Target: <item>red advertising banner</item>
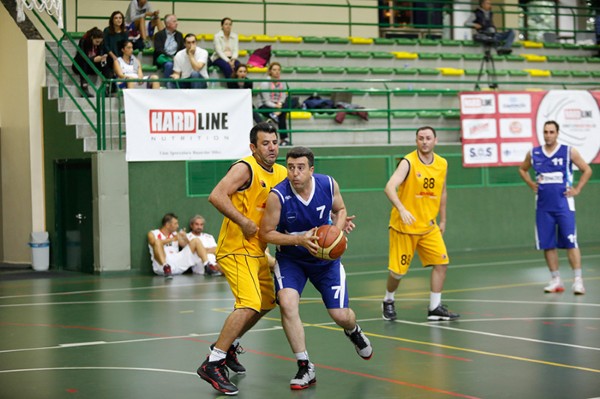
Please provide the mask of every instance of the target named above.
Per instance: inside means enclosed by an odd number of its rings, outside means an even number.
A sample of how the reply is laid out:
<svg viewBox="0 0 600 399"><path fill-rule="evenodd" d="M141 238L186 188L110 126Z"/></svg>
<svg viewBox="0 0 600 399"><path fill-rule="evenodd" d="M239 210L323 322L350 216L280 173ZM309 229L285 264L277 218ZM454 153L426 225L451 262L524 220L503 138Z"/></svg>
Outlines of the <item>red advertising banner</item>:
<svg viewBox="0 0 600 399"><path fill-rule="evenodd" d="M555 120L560 126L558 139L560 143L575 146L587 163L600 163L600 91L569 90L553 90L532 92L460 92L461 129L464 167L501 166L515 166L521 163L530 149L543 143L543 124L549 120Z"/></svg>

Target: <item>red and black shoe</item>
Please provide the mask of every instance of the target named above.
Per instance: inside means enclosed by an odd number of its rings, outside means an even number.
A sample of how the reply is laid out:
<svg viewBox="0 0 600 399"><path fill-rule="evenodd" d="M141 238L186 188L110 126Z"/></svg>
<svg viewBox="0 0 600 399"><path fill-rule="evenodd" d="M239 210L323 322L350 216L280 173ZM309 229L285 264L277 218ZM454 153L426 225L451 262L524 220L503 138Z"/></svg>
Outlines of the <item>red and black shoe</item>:
<svg viewBox="0 0 600 399"><path fill-rule="evenodd" d="M213 386L214 389L226 395L235 395L238 393L238 389L229 379L227 374L228 374L225 363L225 359L218 361L209 362L209 358L208 355L206 359L197 370L197 374L204 380Z"/></svg>
<svg viewBox="0 0 600 399"><path fill-rule="evenodd" d="M172 271L170 265L166 264L163 266L163 270L165 278L166 279L168 280L173 278Z"/></svg>

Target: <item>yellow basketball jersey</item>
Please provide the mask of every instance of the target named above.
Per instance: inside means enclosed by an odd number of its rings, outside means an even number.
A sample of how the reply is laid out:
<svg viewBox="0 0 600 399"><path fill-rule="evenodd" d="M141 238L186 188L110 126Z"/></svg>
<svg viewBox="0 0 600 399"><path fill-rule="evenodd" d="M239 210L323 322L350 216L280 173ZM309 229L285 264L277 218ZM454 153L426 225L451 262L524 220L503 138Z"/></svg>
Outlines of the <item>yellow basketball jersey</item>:
<svg viewBox="0 0 600 399"><path fill-rule="evenodd" d="M398 196L401 202L408 211L415 217L416 221L411 225L407 225L402 222L399 212L394 206L392 209L390 219L390 227L403 233L410 234L424 234L431 230L437 224L436 219L439 212L441 197L446 177L447 169L447 160L440 156L434 153L434 159L432 163L428 165L424 164L419 158L416 150L406 155L404 159L408 160L410 169L404 181L398 188Z"/></svg>
<svg viewBox="0 0 600 399"><path fill-rule="evenodd" d="M255 160L254 156L248 156L233 164L244 163L249 166L251 173L250 182L247 186L240 189L232 195L231 200L236 209L253 221L259 226L265 210L267 198L271 188L283 180L287 177L287 172L286 168L278 164L273 164L273 171L267 171ZM216 254L218 258L232 254L236 254L256 256L263 256L266 248L266 243L261 242L256 235L247 240L244 238L241 227L230 219L225 217L222 224L219 236Z"/></svg>

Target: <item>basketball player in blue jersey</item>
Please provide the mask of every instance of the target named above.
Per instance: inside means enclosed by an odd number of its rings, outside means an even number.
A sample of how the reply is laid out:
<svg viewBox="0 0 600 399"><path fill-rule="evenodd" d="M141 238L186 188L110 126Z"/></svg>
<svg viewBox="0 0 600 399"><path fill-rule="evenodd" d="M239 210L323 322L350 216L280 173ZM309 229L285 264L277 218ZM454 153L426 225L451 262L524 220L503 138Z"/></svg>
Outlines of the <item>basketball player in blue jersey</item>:
<svg viewBox="0 0 600 399"><path fill-rule="evenodd" d="M533 148L527 155L519 169L520 176L536 194L536 248L544 251L546 262L552 277L550 283L544 288L545 292L551 293L564 291L564 285L559 274L559 262L557 248L566 248L569 262L574 274L574 281L572 287L573 293L579 295L585 294L582 276L580 251L577 244L574 197L579 194L592 175L592 171L575 148L561 144L557 140L559 133L559 124L554 121L547 121L544 125L544 145ZM576 165L582 173L577 185L573 186L572 164ZM531 178L528 171L532 166L536 177L535 183Z"/></svg>
<svg viewBox="0 0 600 399"><path fill-rule="evenodd" d="M286 154L287 178L272 189L269 195L259 231L259 239L277 245L275 272L275 283L278 301L281 311L282 324L291 348L297 358L298 372L290 382L290 389L295 390L305 389L316 383L315 369L309 358L306 347L304 330L299 313L299 300L306 283L309 279L320 293L330 316L344 331L345 335L350 339L359 355L366 360L370 359L373 351L369 341L356 322L355 314L348 306L349 301L347 291L344 268L339 259L331 261L315 258L318 249L316 231L317 226L333 223L341 230L348 231L347 212L337 183L328 175L314 174L314 155L310 149L303 147L294 147Z"/></svg>

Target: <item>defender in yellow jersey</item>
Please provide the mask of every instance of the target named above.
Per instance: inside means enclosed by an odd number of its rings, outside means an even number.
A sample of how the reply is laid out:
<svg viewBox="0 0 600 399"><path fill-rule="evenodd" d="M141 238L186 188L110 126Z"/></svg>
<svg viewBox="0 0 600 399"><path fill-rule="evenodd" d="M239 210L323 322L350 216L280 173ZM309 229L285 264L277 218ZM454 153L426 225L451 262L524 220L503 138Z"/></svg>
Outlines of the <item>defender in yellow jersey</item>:
<svg viewBox="0 0 600 399"><path fill-rule="evenodd" d="M217 341L212 347L211 353L197 370L198 375L213 386L213 388L227 395L237 394L238 389L229 379L225 369L226 366L236 373L242 374L246 371L237 358L237 353L241 352L239 345L239 338L254 325L262 316L275 307L275 298L274 285L265 253L266 244L258 239L258 230L271 188L286 178L287 174L286 168L275 163L278 155L278 136L276 128L268 123L259 123L250 131L250 147L252 155L235 162L210 194L209 200L224 216L216 252L217 259L235 297L234 311L227 317Z"/></svg>
<svg viewBox="0 0 600 399"><path fill-rule="evenodd" d="M397 317L394 304L394 295L403 276L407 273L416 250L423 265L432 267L430 287L430 302L428 310L428 320L454 320L460 315L450 312L441 302L441 295L449 261L445 244L442 235L446 226L446 206L447 192L446 187L447 161L433 152L438 139L433 127L426 126L418 129L416 133L417 150L409 154L401 160L396 170L386 184L385 193L393 206L391 213L389 227L389 273L383 305L383 319L394 321ZM439 226L436 220L439 212L440 218Z"/></svg>

